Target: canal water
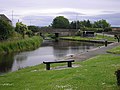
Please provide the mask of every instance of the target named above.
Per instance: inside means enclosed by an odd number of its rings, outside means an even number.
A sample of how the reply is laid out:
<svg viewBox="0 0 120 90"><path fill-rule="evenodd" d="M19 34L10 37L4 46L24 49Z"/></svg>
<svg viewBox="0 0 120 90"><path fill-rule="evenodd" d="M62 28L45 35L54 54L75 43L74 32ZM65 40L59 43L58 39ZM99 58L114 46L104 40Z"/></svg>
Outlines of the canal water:
<svg viewBox="0 0 120 90"><path fill-rule="evenodd" d="M43 42L41 46L37 49L32 51L23 52L14 54L2 55L0 57L0 74L3 74L9 72L15 71L25 67L37 65L43 63L43 61L51 61L61 59L69 54L73 54L80 53L87 51L87 50L95 48L102 45L103 44L92 43L88 42L72 41L67 41L61 40L57 42L53 41L47 41L47 40Z"/></svg>

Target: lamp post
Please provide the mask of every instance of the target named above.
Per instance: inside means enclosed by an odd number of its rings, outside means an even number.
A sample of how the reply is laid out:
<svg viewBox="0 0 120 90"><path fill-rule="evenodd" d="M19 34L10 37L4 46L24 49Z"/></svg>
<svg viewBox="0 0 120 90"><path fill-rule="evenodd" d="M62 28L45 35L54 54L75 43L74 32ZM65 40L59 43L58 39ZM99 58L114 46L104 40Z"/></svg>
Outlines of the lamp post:
<svg viewBox="0 0 120 90"><path fill-rule="evenodd" d="M104 38L104 28L103 30L103 40Z"/></svg>
<svg viewBox="0 0 120 90"><path fill-rule="evenodd" d="M78 14L76 12L76 31L77 29L77 18Z"/></svg>

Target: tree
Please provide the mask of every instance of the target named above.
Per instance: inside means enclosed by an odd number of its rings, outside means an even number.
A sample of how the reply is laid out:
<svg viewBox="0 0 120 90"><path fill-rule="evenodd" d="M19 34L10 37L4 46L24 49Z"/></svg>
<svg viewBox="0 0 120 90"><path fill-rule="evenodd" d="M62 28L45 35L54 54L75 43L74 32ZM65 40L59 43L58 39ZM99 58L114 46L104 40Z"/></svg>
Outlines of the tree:
<svg viewBox="0 0 120 90"><path fill-rule="evenodd" d="M90 20L83 20L85 21L81 21L82 26L85 27L91 28L92 26L92 22L91 24Z"/></svg>
<svg viewBox="0 0 120 90"><path fill-rule="evenodd" d="M12 25L11 25L7 22L3 20L0 19L0 40L5 40L9 38L11 35L12 37L13 31L14 33L13 29Z"/></svg>
<svg viewBox="0 0 120 90"><path fill-rule="evenodd" d="M21 36L24 38L27 31L28 31L28 27L24 24L21 22L17 22L16 24L15 31L23 35Z"/></svg>
<svg viewBox="0 0 120 90"><path fill-rule="evenodd" d="M72 29L79 29L83 27L82 23L79 21L72 21L70 24L69 28Z"/></svg>
<svg viewBox="0 0 120 90"><path fill-rule="evenodd" d="M62 16L57 16L59 17L54 18L52 24L52 28L60 28L65 29L69 27L69 20L66 18Z"/></svg>
<svg viewBox="0 0 120 90"><path fill-rule="evenodd" d="M72 29L76 29L76 21L72 21L70 24L69 28Z"/></svg>
<svg viewBox="0 0 120 90"><path fill-rule="evenodd" d="M104 32L107 32L112 31L112 28L110 27L105 27L104 30Z"/></svg>
<svg viewBox="0 0 120 90"><path fill-rule="evenodd" d="M39 32L40 28L37 26L28 26L28 29L35 33L35 32Z"/></svg>
<svg viewBox="0 0 120 90"><path fill-rule="evenodd" d="M105 20L104 19L94 22L94 28L101 28L106 29L104 28L110 27L110 24Z"/></svg>
<svg viewBox="0 0 120 90"><path fill-rule="evenodd" d="M27 30L26 33L29 37L33 36L34 35L32 31L31 30Z"/></svg>
<svg viewBox="0 0 120 90"><path fill-rule="evenodd" d="M86 22L86 27L87 27L91 28L92 26L91 22L88 20Z"/></svg>

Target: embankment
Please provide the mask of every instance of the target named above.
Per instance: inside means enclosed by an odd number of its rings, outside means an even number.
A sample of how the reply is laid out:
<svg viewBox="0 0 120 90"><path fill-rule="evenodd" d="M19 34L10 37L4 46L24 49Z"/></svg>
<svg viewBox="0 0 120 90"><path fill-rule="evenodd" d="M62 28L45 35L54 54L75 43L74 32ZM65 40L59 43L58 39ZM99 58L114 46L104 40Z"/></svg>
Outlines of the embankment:
<svg viewBox="0 0 120 90"><path fill-rule="evenodd" d="M34 36L34 37L24 39L15 41L9 41L0 43L0 54L2 54L16 52L28 50L32 50L40 46L42 41L42 38L38 36Z"/></svg>

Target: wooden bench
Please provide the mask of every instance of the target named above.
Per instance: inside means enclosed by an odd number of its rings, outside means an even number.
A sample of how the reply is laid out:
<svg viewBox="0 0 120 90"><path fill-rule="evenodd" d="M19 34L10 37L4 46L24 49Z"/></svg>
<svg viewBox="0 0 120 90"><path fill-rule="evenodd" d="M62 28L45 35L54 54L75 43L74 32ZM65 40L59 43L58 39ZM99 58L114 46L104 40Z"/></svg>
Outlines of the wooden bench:
<svg viewBox="0 0 120 90"><path fill-rule="evenodd" d="M61 60L57 61L45 61L42 63L46 64L46 70L50 70L50 64L55 63L63 63L67 62L68 63L68 67L72 67L72 62L74 62L74 60Z"/></svg>

